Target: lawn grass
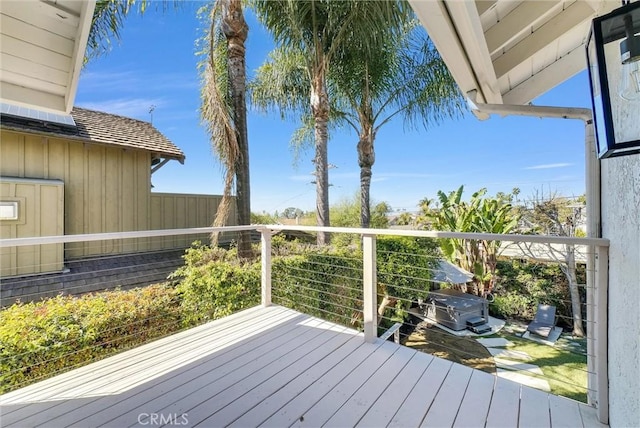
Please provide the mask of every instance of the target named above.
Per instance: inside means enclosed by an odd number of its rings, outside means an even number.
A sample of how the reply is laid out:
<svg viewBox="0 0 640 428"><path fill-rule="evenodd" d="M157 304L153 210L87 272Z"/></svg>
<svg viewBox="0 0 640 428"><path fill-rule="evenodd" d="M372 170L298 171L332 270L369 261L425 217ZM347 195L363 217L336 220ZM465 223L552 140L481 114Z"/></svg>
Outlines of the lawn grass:
<svg viewBox="0 0 640 428"><path fill-rule="evenodd" d="M552 394L562 396L582 402L587 403L587 372L586 339L580 339L576 340L564 335L552 346L519 337L524 331L524 327L508 323L506 328L498 333L482 338L504 338L513 344L504 349L523 352L531 356L532 360L525 363L539 366L543 373L540 377L548 381ZM408 333L402 343L403 345L455 362L490 373L496 373L496 366L490 353L472 337L460 337L446 333L427 322L422 321L418 324L415 329ZM517 362L524 362L520 360L510 359ZM537 375L527 373L532 376Z"/></svg>
<svg viewBox="0 0 640 428"><path fill-rule="evenodd" d="M545 379L549 382L551 393L587 403L587 358L585 354L547 345L524 339L509 333L501 333L490 337L501 337L513 342L506 349L524 352L531 356L532 360L526 362L539 366L544 374Z"/></svg>

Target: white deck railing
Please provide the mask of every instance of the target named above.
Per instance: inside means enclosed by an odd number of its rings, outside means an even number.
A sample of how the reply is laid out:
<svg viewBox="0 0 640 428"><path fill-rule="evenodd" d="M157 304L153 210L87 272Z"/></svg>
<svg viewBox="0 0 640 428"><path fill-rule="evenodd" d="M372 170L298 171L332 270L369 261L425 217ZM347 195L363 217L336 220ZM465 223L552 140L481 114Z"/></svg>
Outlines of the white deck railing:
<svg viewBox="0 0 640 428"><path fill-rule="evenodd" d="M233 232L256 230L261 233L261 271L262 305L267 306L272 305L272 281L271 238L273 234L282 231L297 231L313 233L321 231L336 234L343 233L360 235L362 239L362 302L364 339L369 342L376 341L378 334L376 252L376 241L378 236L403 236L419 238L446 238L476 240L489 240L513 243L542 244L551 245L575 245L587 248L587 275L591 276L595 285L587 288L587 319L593 322L587 330L587 353L589 402L597 407L600 420L606 423L608 416L607 334L608 240L604 239L530 235L510 235L469 233L438 231L424 231L384 229L336 228L322 227L268 225L266 226L245 226L164 230L56 236L10 239L0 240L0 248L79 242L198 234L216 232Z"/></svg>

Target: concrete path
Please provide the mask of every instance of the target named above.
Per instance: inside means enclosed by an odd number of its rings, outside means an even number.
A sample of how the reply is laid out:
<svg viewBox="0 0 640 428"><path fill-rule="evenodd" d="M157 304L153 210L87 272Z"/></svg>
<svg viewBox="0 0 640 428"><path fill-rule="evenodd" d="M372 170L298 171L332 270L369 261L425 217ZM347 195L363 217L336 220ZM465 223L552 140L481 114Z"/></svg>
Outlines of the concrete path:
<svg viewBox="0 0 640 428"><path fill-rule="evenodd" d="M506 379L525 385L548 392L550 392L550 387L548 382L546 379L529 376L518 372L497 368L497 376Z"/></svg>
<svg viewBox="0 0 640 428"><path fill-rule="evenodd" d="M532 357L527 354L527 353L519 351L513 351L505 349L497 348L487 347L487 350L495 357L503 357L520 360L525 361L531 361Z"/></svg>
<svg viewBox="0 0 640 428"><path fill-rule="evenodd" d="M490 338L488 339L475 339L480 343L490 352L494 359L497 369L496 376L538 389L549 392L550 388L548 381L544 378L544 374L540 368L536 365L523 362L521 361L530 361L534 359L525 352L506 349L503 348L514 344L503 338Z"/></svg>
<svg viewBox="0 0 640 428"><path fill-rule="evenodd" d="M514 371L518 371L527 372L538 375L542 376L544 375L541 369L536 365L518 362L513 361L495 357L494 360L495 363L498 368L506 369Z"/></svg>
<svg viewBox="0 0 640 428"><path fill-rule="evenodd" d="M513 345L513 342L503 338L484 338L480 339L476 339L476 341L483 345L483 346L487 348L490 347L504 347L508 346Z"/></svg>

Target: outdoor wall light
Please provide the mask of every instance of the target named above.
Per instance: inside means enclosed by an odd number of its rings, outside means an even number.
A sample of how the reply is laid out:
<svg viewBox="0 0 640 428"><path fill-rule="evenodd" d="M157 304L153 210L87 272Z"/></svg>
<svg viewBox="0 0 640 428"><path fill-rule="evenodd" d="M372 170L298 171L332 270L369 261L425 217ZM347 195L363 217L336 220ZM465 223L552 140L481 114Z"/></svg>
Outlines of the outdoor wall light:
<svg viewBox="0 0 640 428"><path fill-rule="evenodd" d="M599 158L605 158L640 153L640 1L626 4L608 14L594 19L586 47L594 120Z"/></svg>

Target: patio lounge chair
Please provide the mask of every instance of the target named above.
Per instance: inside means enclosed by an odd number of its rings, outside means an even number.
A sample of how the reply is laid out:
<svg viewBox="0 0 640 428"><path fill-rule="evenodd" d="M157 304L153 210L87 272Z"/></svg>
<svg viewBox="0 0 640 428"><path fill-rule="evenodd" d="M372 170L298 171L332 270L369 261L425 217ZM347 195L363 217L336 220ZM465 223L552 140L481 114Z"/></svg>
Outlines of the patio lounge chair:
<svg viewBox="0 0 640 428"><path fill-rule="evenodd" d="M555 325L556 306L539 304L533 321L528 325L527 330L528 331L539 336L547 338L551 332Z"/></svg>

